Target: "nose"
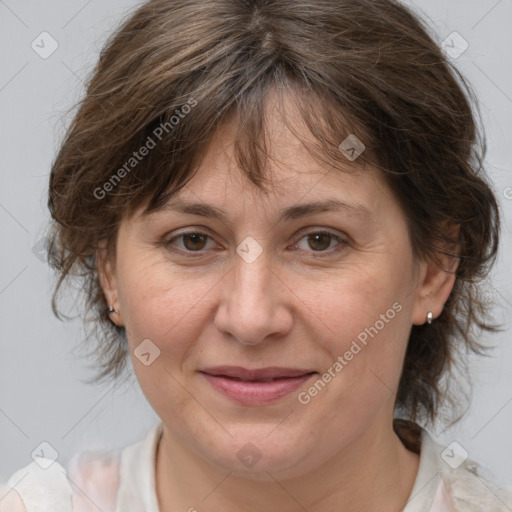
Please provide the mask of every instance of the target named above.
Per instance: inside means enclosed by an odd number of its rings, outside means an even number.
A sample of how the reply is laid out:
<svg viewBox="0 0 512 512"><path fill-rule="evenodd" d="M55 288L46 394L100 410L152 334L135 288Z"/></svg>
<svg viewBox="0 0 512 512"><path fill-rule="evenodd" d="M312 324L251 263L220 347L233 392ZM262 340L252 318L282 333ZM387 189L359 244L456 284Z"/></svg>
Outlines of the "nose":
<svg viewBox="0 0 512 512"><path fill-rule="evenodd" d="M277 271L271 267L271 263L263 253L255 261L249 262L245 260L237 254L234 257L234 268L225 276L220 285L222 290L220 303L215 315L215 326L225 335L230 335L243 345L256 345L270 339L281 337L289 333L292 327L293 317L290 305L287 301L292 294Z"/></svg>

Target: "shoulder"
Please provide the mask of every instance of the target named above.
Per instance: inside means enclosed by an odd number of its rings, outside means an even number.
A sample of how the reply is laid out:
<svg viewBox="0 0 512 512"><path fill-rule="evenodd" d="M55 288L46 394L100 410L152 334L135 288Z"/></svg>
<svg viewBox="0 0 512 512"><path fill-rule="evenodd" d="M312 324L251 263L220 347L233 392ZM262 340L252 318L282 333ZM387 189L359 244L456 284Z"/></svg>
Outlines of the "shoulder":
<svg viewBox="0 0 512 512"><path fill-rule="evenodd" d="M23 512L35 510L57 510L61 512L96 512L98 508L104 512L110 512L115 510L116 495L119 484L119 455L110 453L83 452L75 455L70 461L66 468L57 462L46 459L41 459L18 470L9 478L6 485L0 485L0 512Z"/></svg>
<svg viewBox="0 0 512 512"><path fill-rule="evenodd" d="M50 510L58 510L64 512L71 512L70 502L72 491L66 477L66 471L60 464L50 459L42 457L16 471L9 479L6 485L2 485L0 493L0 511L17 512L23 512L27 510L39 510L42 504Z"/></svg>
<svg viewBox="0 0 512 512"><path fill-rule="evenodd" d="M25 512L27 510L19 493L14 489L5 485L0 484L0 512Z"/></svg>
<svg viewBox="0 0 512 512"><path fill-rule="evenodd" d="M512 487L501 487L496 484L492 476L481 466L477 463L471 460L467 460L457 469L449 469L443 468L440 474L445 491L454 505L454 511L475 512L479 512L485 510L487 512L510 512L512 509Z"/></svg>
<svg viewBox="0 0 512 512"><path fill-rule="evenodd" d="M162 423L158 421L150 430L145 437L121 449L113 451L102 451L84 450L74 455L65 467L58 462L44 458L40 458L15 472L4 486L0 481L0 512L30 512L42 510L65 512L113 512L117 510L133 510L135 502L140 501L146 505L144 509L158 510L154 482L154 465L156 448L163 428Z"/></svg>
<svg viewBox="0 0 512 512"><path fill-rule="evenodd" d="M68 466L68 476L74 491L73 496L73 512L96 512L99 508L105 512L115 511L116 499L120 481L120 457L119 453L84 452L73 457Z"/></svg>
<svg viewBox="0 0 512 512"><path fill-rule="evenodd" d="M468 457L467 452L455 442L445 448L433 440L426 432L422 437L422 450L428 451L435 462L435 468L439 476L437 491L432 505L431 512L443 511L458 512L510 512L512 508L512 486L502 487L496 484L494 477L479 464Z"/></svg>

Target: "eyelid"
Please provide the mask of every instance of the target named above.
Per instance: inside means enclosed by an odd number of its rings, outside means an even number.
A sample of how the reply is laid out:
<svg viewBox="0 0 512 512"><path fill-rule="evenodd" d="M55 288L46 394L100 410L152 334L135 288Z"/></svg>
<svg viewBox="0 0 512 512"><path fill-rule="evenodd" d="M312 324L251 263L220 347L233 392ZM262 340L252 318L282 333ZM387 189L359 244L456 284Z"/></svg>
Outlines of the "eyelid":
<svg viewBox="0 0 512 512"><path fill-rule="evenodd" d="M194 229L193 228L186 231L182 231L174 233L172 237L164 237L163 244L169 250L176 253L189 255L194 256L199 256L203 254L204 249L200 251L195 251L185 250L180 248L176 248L172 247L172 242L177 239L183 236L193 234L202 235L207 237L214 242L218 244L212 235L206 231L202 228L198 228Z"/></svg>
<svg viewBox="0 0 512 512"><path fill-rule="evenodd" d="M345 235L339 234L328 228L318 227L314 227L312 228L307 228L306 227L307 231L301 231L297 236L296 242L293 243L292 246L296 246L303 238L309 235L318 234L325 234L329 235L337 240L338 244L333 248L328 250L322 251L305 251L307 252L316 255L316 257L322 257L322 255L328 256L333 254L342 249L349 244L349 238Z"/></svg>
<svg viewBox="0 0 512 512"><path fill-rule="evenodd" d="M303 228L308 231L301 230L296 236L295 239L291 246L295 246L305 237L311 234L326 234L331 236L339 242L336 247L325 251L304 251L309 253L316 254L319 258L323 254L330 255L340 250L345 246L349 244L349 240L346 234L339 234L328 228L318 226L316 227ZM192 228L185 231L179 231L169 238L164 239L164 246L168 247L172 247L171 242L183 236L191 234L204 235L214 242L218 244L218 243L215 239L206 229L202 227L197 229ZM194 257L202 256L204 249L197 251L191 251L178 248L169 248L173 252L183 254Z"/></svg>

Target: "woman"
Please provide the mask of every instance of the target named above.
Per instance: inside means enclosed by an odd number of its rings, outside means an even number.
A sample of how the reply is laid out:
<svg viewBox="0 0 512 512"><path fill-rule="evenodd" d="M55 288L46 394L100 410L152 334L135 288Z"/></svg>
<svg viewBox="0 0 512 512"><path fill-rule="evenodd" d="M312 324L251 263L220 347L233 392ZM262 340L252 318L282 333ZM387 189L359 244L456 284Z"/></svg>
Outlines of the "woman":
<svg viewBox="0 0 512 512"><path fill-rule="evenodd" d="M498 249L499 217L496 198L481 171L484 152L467 94L471 91L412 12L392 0L264 0L152 1L141 6L113 36L102 52L84 98L52 167L48 203L54 221L49 258L60 276L53 305L62 282L76 275L82 280L89 312L97 318L98 380L121 378L129 357L142 391L161 420L143 440L112 456L76 456L65 470L57 461L44 470L35 462L10 478L9 510L52 510L155 511L322 511L511 511L512 495L485 479L460 446L439 447L424 429L439 417L440 406L461 402L443 383L463 350L484 353L471 328L494 329L486 320L486 304L480 296L477 282L487 274Z"/></svg>

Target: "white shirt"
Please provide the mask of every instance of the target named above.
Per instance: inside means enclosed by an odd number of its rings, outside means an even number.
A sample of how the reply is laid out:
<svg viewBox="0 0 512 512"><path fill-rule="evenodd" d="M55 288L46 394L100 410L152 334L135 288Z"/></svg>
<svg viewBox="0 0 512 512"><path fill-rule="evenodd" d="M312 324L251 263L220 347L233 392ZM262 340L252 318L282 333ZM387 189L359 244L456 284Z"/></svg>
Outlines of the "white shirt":
<svg viewBox="0 0 512 512"><path fill-rule="evenodd" d="M2 498L9 489L14 489L21 497L27 512L141 512L159 512L155 483L155 463L156 451L162 432L163 423L157 422L144 438L115 454L93 455L86 453L78 454L72 458L66 471L58 462L40 459L15 472L7 482L8 489L0 488L0 512L8 509L2 508ZM477 473L481 467L468 459L459 466L455 453L435 443L426 431L422 429L419 469L407 504L402 512L512 512L512 488L498 489ZM46 470L39 467L45 463L51 464ZM7 512L18 512L11 508Z"/></svg>

